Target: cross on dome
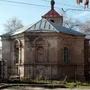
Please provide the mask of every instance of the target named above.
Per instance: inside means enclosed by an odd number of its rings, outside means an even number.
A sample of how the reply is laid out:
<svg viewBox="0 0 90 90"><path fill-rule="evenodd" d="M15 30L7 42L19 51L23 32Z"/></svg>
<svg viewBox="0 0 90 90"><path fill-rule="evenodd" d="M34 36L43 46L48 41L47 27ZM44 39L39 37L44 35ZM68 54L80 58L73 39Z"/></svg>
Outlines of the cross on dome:
<svg viewBox="0 0 90 90"><path fill-rule="evenodd" d="M51 10L54 10L55 1L53 0L51 0Z"/></svg>

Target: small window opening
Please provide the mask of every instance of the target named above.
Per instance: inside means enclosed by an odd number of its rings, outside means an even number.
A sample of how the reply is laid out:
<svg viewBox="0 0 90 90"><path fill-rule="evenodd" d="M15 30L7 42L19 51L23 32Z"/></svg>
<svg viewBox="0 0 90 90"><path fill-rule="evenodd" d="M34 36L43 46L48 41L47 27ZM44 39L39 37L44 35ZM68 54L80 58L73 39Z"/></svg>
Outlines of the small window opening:
<svg viewBox="0 0 90 90"><path fill-rule="evenodd" d="M54 20L50 20L50 21L54 23Z"/></svg>

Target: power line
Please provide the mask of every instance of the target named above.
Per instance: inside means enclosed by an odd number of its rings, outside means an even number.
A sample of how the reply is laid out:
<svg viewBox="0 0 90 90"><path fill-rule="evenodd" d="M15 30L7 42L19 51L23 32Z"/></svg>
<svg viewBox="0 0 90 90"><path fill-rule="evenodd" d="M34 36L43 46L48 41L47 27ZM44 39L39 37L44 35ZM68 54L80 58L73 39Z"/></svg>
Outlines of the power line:
<svg viewBox="0 0 90 90"><path fill-rule="evenodd" d="M62 7L62 11L64 12L71 11L89 11L90 13L90 8L86 9L88 10L83 9L79 9L73 8L67 8L65 11Z"/></svg>
<svg viewBox="0 0 90 90"><path fill-rule="evenodd" d="M46 7L51 7L49 6L41 5L37 4L33 4L24 2L20 2L7 0L0 0L2 2L6 2L15 4L28 5L33 6Z"/></svg>
<svg viewBox="0 0 90 90"><path fill-rule="evenodd" d="M63 3L56 2L56 4L60 6L61 5L63 5L67 7L74 7L78 8L74 5ZM50 0L40 0L46 2L50 2ZM79 6L82 8L83 8L83 6Z"/></svg>
<svg viewBox="0 0 90 90"><path fill-rule="evenodd" d="M47 5L31 4L31 3L27 3L27 2L18 2L18 1L11 1L11 0L0 0L1 2L8 2L8 3L12 3L12 4L19 4L20 5L21 4L21 5L29 5L29 6L50 7L50 6L46 6ZM87 10L79 9L79 8L73 8L66 4L65 4L65 6L67 5L67 6L69 6L70 8L67 8L66 10L63 9L63 11L67 12L66 11L70 11L71 10L71 11L90 11L90 9ZM54 7L60 10L60 8L59 7ZM45 1L45 0L42 0ZM62 8L61 8L62 11ZM47 1L47 0L46 0ZM48 1L49 2L49 1Z"/></svg>
<svg viewBox="0 0 90 90"><path fill-rule="evenodd" d="M49 6L36 4L33 4L25 2L21 2L8 0L0 0L2 2L6 2L16 4L26 5L33 6L46 7L51 7ZM67 4L62 4L69 7L74 7L76 6L72 6L71 4L71 6ZM43 1L47 1L48 0L41 0ZM60 3L56 3L59 4L60 6ZM58 7L57 7L55 8L60 8ZM50 1L48 1L48 2L49 2Z"/></svg>
<svg viewBox="0 0 90 90"><path fill-rule="evenodd" d="M68 11L86 11L90 12L90 8L86 9L85 10L83 6L80 6L80 8L73 5L65 4L66 3L61 3L57 2L59 3L56 2L57 5L62 5L62 4L67 7L70 7L64 10L62 7L61 9L64 13ZM42 0L40 1L51 2L48 0ZM60 10L59 6L58 8L57 6L56 8ZM73 7L75 8L72 8Z"/></svg>

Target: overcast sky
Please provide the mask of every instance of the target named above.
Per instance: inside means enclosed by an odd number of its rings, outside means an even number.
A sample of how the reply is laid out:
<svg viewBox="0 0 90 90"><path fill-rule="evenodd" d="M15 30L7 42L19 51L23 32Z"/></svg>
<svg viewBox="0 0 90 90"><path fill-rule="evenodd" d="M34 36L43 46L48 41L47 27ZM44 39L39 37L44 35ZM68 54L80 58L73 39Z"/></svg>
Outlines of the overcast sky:
<svg viewBox="0 0 90 90"><path fill-rule="evenodd" d="M11 1L15 1L28 3L33 4L44 5L48 7L34 6L29 5L21 4L23 5L18 4L14 4L9 2L3 2L8 0L0 0L0 34L4 33L5 32L4 29L3 23L4 25L8 19L13 17L17 17L18 19L22 20L22 21L25 26L33 23L41 19L41 16L45 14L49 9L50 11L50 7L47 6L51 6L50 5L49 1L51 0L9 0ZM67 12L65 13L64 14L64 15L69 17L70 18L77 19L81 21L89 20L90 18L90 9L88 9L89 11L84 10L83 5L78 6L76 3L76 0L55 0L56 4L55 3L56 10L60 13L62 13L61 7L62 8ZM66 9L80 9L84 11L69 10Z"/></svg>

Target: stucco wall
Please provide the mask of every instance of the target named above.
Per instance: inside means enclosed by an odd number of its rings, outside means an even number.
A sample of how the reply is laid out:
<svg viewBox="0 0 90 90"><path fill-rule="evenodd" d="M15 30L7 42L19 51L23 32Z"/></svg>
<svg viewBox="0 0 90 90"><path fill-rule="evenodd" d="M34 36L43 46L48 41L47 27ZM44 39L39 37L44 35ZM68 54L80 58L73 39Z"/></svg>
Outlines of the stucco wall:
<svg viewBox="0 0 90 90"><path fill-rule="evenodd" d="M18 36L12 37L12 40L10 41L5 40L1 43L3 43L3 56L4 60L7 60L8 67L12 68L11 69L11 72L9 68L8 72L8 75L12 75L15 70L16 70L17 75L18 74L21 74L19 75L21 79L63 79L67 76L69 78L73 78L74 80L77 76L77 80L79 78L84 79L84 37L75 36L59 33L29 33L24 36L26 37L22 36ZM15 57L14 54L14 40L16 40L16 39L20 40L21 44L21 52L19 52L20 61L16 64L14 62ZM69 50L69 63L67 64L65 64L64 59L64 52L63 54L64 47L67 47ZM18 73L17 72L16 68L18 68Z"/></svg>
<svg viewBox="0 0 90 90"><path fill-rule="evenodd" d="M48 72L50 76L47 77L51 78L51 73L53 78L54 76L55 78L54 74L56 74L56 78L65 77L65 75L68 75L68 77L76 78L75 77L76 74L78 79L78 77L84 78L84 38L82 37L77 37L79 36L76 37L71 35L61 34L58 35L54 34L50 36L51 35L46 34L39 37L37 33L37 37L33 35L33 40L30 39L32 38L28 36L26 39L25 46L25 64L28 65L30 64L32 67L32 73L33 77L36 77L34 73L37 71L35 71L35 67L37 67L42 68L42 72L43 71L43 67L46 66L49 68L49 72ZM47 43L49 45L45 47L49 47L47 49L47 53L45 57L47 60L47 62L41 61L44 63L38 63L36 62L37 58L35 54L36 52L35 46L36 47L33 43L36 39L40 39L38 38L43 38L43 41L44 39ZM69 48L70 60L68 64L65 64L63 58L63 49L64 47L68 47ZM26 68L25 71L26 72L28 73L25 73L26 78L29 73ZM54 67L55 65L55 69ZM53 73L54 71L55 73ZM55 71L56 69L56 72Z"/></svg>
<svg viewBox="0 0 90 90"><path fill-rule="evenodd" d="M7 39L2 39L2 59L4 63L3 69L4 68L3 72L4 74L3 78L7 79L9 75L10 71L9 69L11 66L11 41Z"/></svg>

